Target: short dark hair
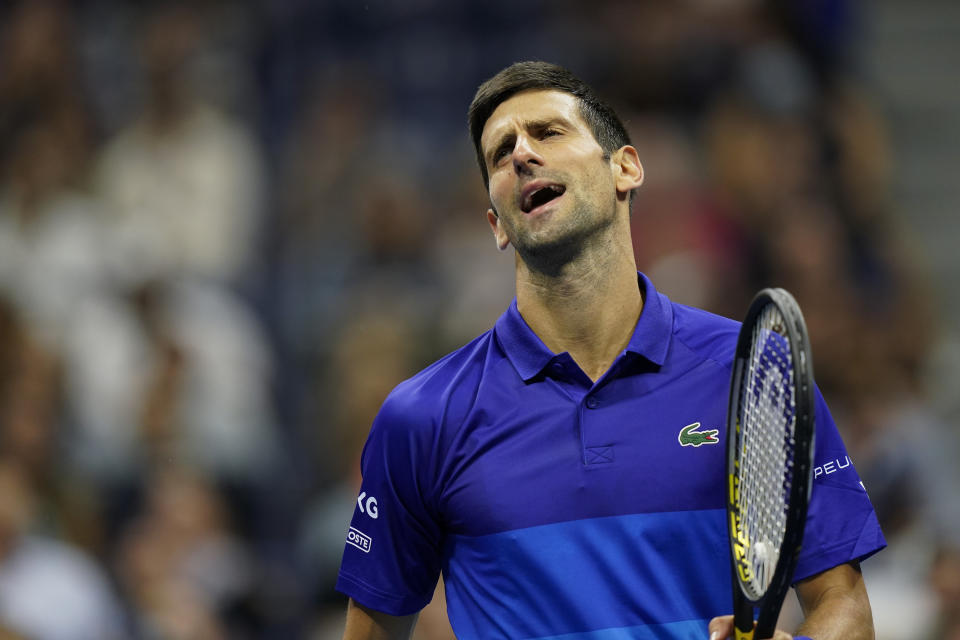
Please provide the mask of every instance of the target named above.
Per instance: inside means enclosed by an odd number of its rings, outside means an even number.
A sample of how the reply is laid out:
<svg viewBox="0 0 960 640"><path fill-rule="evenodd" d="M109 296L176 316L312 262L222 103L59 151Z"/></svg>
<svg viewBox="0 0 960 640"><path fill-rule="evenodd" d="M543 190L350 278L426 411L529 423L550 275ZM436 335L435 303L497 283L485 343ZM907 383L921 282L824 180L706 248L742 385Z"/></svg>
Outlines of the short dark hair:
<svg viewBox="0 0 960 640"><path fill-rule="evenodd" d="M502 70L479 87L468 111L468 124L485 185L489 187L489 177L483 155L480 139L485 125L490 116L499 105L517 93L528 90L558 90L572 95L578 99L581 116L587 124L604 153L608 155L631 142L624 126L612 108L598 98L593 89L564 67L541 61L526 61L516 63Z"/></svg>

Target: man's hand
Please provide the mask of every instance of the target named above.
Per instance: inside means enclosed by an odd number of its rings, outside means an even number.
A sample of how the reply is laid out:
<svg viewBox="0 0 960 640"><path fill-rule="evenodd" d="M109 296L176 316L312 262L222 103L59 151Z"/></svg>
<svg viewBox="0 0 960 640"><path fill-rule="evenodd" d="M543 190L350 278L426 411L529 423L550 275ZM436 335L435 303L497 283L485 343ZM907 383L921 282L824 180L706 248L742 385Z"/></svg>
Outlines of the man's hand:
<svg viewBox="0 0 960 640"><path fill-rule="evenodd" d="M709 624L708 629L710 633L709 640L726 640L733 637L734 628L733 615L714 617ZM758 638L755 640L792 640L793 636L785 631L777 630L771 639L762 639Z"/></svg>
<svg viewBox="0 0 960 640"><path fill-rule="evenodd" d="M806 619L796 633L820 640L874 640L874 634L870 604L858 563L840 565L799 582L795 588ZM709 622L710 640L725 640L733 635L733 616L720 616ZM778 629L772 640L792 640L793 636Z"/></svg>

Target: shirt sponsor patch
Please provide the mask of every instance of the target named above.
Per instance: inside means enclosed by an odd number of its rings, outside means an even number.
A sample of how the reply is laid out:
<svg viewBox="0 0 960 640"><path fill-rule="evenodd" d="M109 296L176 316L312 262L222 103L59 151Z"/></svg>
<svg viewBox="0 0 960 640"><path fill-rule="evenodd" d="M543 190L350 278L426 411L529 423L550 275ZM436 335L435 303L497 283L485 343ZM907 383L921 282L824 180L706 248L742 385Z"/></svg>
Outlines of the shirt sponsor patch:
<svg viewBox="0 0 960 640"><path fill-rule="evenodd" d="M813 478L816 479L822 475L830 475L851 466L851 461L849 456L844 456L843 460L838 458L831 460L820 466L813 467Z"/></svg>
<svg viewBox="0 0 960 640"><path fill-rule="evenodd" d="M350 527L347 534L346 542L366 553L369 553L372 545L372 539L367 535L358 530L353 527Z"/></svg>

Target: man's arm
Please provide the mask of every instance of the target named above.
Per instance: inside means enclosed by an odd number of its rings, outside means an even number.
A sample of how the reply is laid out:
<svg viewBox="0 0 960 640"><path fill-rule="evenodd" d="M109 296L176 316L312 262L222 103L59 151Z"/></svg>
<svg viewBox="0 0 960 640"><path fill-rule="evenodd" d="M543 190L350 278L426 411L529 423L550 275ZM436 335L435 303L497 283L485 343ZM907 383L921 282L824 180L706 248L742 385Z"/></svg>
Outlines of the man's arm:
<svg viewBox="0 0 960 640"><path fill-rule="evenodd" d="M418 614L413 614L406 616L394 616L370 609L357 603L351 598L348 605L346 625L342 640L409 640L416 622Z"/></svg>
<svg viewBox="0 0 960 640"><path fill-rule="evenodd" d="M796 633L820 640L873 640L875 636L870 604L861 571L858 562L838 566L804 580L795 586L805 619Z"/></svg>
<svg viewBox="0 0 960 640"><path fill-rule="evenodd" d="M796 633L817 640L875 640L871 608L858 562L837 566L799 582L795 587L805 618ZM721 616L710 621L709 628L711 640L722 640L733 636L733 616ZM790 638L790 634L777 630L774 639Z"/></svg>

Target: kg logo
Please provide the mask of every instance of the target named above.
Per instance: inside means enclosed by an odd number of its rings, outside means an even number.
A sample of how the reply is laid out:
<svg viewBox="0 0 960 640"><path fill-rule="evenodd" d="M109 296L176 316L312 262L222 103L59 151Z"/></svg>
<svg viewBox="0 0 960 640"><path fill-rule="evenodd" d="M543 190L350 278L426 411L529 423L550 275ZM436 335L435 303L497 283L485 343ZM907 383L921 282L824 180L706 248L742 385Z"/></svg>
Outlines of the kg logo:
<svg viewBox="0 0 960 640"><path fill-rule="evenodd" d="M374 519L377 519L379 514L377 500L372 496L368 497L365 491L358 496L357 502L361 513L364 513Z"/></svg>
<svg viewBox="0 0 960 640"><path fill-rule="evenodd" d="M678 440L681 446L689 446L698 447L704 444L716 444L720 441L717 437L719 431L716 429L698 431L701 425L701 422L695 422L682 428L678 435Z"/></svg>

